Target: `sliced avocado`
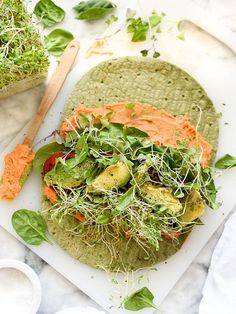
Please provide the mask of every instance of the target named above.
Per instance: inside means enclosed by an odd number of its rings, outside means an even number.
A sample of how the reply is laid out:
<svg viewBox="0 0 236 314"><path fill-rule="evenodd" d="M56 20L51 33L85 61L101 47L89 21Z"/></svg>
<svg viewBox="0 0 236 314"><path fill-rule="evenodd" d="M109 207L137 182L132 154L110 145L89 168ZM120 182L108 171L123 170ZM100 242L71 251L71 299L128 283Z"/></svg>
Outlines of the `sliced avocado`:
<svg viewBox="0 0 236 314"><path fill-rule="evenodd" d="M191 222L200 217L204 212L204 203L200 194L198 191L192 191L187 197L185 201L185 209L184 213L180 216L180 220L183 222Z"/></svg>
<svg viewBox="0 0 236 314"><path fill-rule="evenodd" d="M95 193L99 192L103 190L112 190L115 188L121 187L125 185L129 180L131 176L130 171L128 166L123 162L118 161L116 164L108 166L103 172L98 175L92 183L91 185L88 185L87 190L90 193Z"/></svg>
<svg viewBox="0 0 236 314"><path fill-rule="evenodd" d="M44 180L47 184L48 185L56 185L60 186L64 188L69 188L76 187L80 186L85 179L90 175L91 171L93 171L95 166L95 162L94 161L90 159L86 159L85 161L80 164L76 165L75 167L71 168L72 162L73 164L73 159L67 159L64 164L60 163L56 163L58 164L44 176Z"/></svg>
<svg viewBox="0 0 236 314"><path fill-rule="evenodd" d="M156 186L151 183L145 183L141 188L141 193L144 198L151 204L164 206L168 208L171 214L175 214L182 210L182 205L179 200L173 196L170 190L164 187L162 187Z"/></svg>
<svg viewBox="0 0 236 314"><path fill-rule="evenodd" d="M139 166L137 170L137 172L134 177L135 181L137 182L139 186L143 184L144 184L148 177L148 168L147 164L142 164L144 165Z"/></svg>

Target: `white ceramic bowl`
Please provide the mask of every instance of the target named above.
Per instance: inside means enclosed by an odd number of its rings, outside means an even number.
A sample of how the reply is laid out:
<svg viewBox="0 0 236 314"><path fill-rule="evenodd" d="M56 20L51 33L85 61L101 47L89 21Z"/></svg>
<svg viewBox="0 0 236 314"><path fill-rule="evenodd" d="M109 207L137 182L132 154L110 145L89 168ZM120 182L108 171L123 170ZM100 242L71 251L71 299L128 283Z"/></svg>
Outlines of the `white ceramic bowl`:
<svg viewBox="0 0 236 314"><path fill-rule="evenodd" d="M17 260L11 259L0 259L0 270L4 268L9 269L13 269L17 270L21 272L27 277L31 284L32 288L32 297L31 302L29 305L29 309L27 309L27 313L25 314L35 314L37 311L39 307L41 300L41 294L42 294L40 281L39 278L32 268L30 267L26 264ZM3 313L1 307L1 303L0 306L0 313ZM21 289L20 283L19 285L19 289Z"/></svg>

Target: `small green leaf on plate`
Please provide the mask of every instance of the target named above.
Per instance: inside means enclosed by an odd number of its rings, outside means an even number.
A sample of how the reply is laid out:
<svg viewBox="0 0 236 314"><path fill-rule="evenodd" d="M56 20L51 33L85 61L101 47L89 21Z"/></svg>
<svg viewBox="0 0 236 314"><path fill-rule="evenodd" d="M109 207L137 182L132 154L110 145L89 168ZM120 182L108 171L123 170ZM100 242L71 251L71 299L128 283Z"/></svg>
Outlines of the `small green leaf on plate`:
<svg viewBox="0 0 236 314"><path fill-rule="evenodd" d="M157 58L160 57L160 53L156 51L153 53L153 58Z"/></svg>
<svg viewBox="0 0 236 314"><path fill-rule="evenodd" d="M235 157L231 155L227 154L222 157L216 162L215 167L221 169L229 169L233 167L236 167L236 157Z"/></svg>
<svg viewBox="0 0 236 314"><path fill-rule="evenodd" d="M145 50L141 50L140 52L144 58L145 57L148 55L148 50L144 49Z"/></svg>
<svg viewBox="0 0 236 314"><path fill-rule="evenodd" d="M54 56L60 56L63 52L67 46L74 38L74 36L69 32L65 30L61 29L56 29L51 32L50 32L48 36L46 36L44 40L45 46L49 53Z"/></svg>
<svg viewBox="0 0 236 314"><path fill-rule="evenodd" d="M84 20L96 20L101 19L111 12L116 8L116 5L110 1L106 0L90 0L86 1L83 1L74 7L74 9L78 14L77 19Z"/></svg>
<svg viewBox="0 0 236 314"><path fill-rule="evenodd" d="M65 11L54 3L53 1L49 0L41 0L36 3L34 10L34 13L38 19L45 27L49 27L61 22L64 19L65 15Z"/></svg>
<svg viewBox="0 0 236 314"><path fill-rule="evenodd" d="M151 292L147 287L144 287L129 296L124 300L124 308L131 311L137 311L146 308L151 307L157 309L159 308L153 303L154 296Z"/></svg>
<svg viewBox="0 0 236 314"><path fill-rule="evenodd" d="M18 235L27 243L31 245L39 245L44 241L48 242L48 243L52 244L50 240L47 238L46 233L46 224L42 216L37 212L26 209L20 209L16 211L12 214L12 219L11 219L13 227Z"/></svg>
<svg viewBox="0 0 236 314"><path fill-rule="evenodd" d="M128 33L132 33L132 37L131 40L132 42L136 42L145 41L146 40L149 27L149 25L147 21L142 20L142 18L140 17L138 18L129 18L128 20L127 31Z"/></svg>

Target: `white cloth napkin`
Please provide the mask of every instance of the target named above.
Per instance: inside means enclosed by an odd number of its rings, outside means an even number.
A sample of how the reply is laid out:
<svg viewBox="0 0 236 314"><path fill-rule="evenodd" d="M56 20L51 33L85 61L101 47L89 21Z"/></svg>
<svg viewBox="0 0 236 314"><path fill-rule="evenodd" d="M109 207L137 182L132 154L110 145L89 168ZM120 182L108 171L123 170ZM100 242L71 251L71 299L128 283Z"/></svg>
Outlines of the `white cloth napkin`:
<svg viewBox="0 0 236 314"><path fill-rule="evenodd" d="M211 263L206 281L203 290L203 297L200 303L199 314L236 314L236 213L234 213L225 224L224 230L219 240L213 253Z"/></svg>

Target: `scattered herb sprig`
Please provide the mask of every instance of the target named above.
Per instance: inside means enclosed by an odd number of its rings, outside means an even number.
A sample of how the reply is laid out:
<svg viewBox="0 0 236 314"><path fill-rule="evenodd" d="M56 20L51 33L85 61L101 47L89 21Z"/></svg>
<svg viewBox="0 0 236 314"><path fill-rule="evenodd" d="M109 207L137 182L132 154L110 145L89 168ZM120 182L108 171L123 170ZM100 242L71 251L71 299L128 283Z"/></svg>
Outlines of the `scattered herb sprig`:
<svg viewBox="0 0 236 314"><path fill-rule="evenodd" d="M131 41L134 42L139 42L146 41L147 37L149 36L152 42L152 46L148 49L144 49L140 51L143 57L148 56L150 52L154 58L158 58L161 54L156 50L156 46L157 38L156 33L160 32L160 26L162 22L165 15L165 13L157 14L158 13L154 10L147 20L144 19L140 17L135 17L136 13L135 11L128 9L127 12L126 16L127 20L127 32L132 34Z"/></svg>
<svg viewBox="0 0 236 314"><path fill-rule="evenodd" d="M144 287L139 290L135 292L126 298L125 299L123 305L125 309L132 311L137 311L142 309L152 307L150 308L158 309L158 307L153 303L154 297L154 296L150 290L146 287Z"/></svg>

